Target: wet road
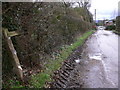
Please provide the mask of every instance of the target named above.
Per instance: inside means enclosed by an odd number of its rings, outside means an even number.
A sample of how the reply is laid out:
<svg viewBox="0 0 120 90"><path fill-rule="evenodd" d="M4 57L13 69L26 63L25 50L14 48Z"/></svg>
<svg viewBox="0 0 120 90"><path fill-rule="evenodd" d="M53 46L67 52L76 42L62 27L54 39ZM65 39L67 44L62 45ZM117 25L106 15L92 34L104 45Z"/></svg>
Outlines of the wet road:
<svg viewBox="0 0 120 90"><path fill-rule="evenodd" d="M118 88L118 40L119 36L110 31L100 30L99 30L93 34L86 42L82 48L81 46L76 49L63 64L63 65L60 70L57 71L54 76L54 82L52 82L51 87L56 88Z"/></svg>
<svg viewBox="0 0 120 90"><path fill-rule="evenodd" d="M76 69L78 72L78 78L79 82L82 82L82 88L117 88L118 86L118 37L119 39L118 35L115 34L110 31L100 30L99 30L89 38L85 44L83 48L84 48L83 52L82 53L82 58L79 64L78 63Z"/></svg>

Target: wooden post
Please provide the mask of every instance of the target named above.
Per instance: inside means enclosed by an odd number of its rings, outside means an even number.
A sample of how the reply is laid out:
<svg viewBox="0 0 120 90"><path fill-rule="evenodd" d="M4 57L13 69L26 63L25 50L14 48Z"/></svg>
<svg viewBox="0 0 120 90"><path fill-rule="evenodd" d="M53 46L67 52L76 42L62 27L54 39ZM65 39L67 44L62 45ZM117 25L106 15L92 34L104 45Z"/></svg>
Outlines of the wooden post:
<svg viewBox="0 0 120 90"><path fill-rule="evenodd" d="M18 77L19 78L23 81L23 73L22 68L19 61L16 50L15 49L12 42L11 37L18 35L18 33L14 31L9 32L8 29L3 28L3 35L5 39L7 46L6 44L7 48L8 50L9 48L8 52L9 50L10 55L12 58L13 59L12 62L14 68L12 69L16 72L15 73Z"/></svg>

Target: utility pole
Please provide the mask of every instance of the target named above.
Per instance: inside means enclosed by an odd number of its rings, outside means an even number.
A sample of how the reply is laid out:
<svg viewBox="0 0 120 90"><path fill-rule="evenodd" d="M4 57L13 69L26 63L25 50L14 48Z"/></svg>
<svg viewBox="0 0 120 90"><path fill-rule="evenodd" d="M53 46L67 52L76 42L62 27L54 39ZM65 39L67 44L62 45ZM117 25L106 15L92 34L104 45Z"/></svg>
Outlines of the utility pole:
<svg viewBox="0 0 120 90"><path fill-rule="evenodd" d="M118 3L118 16L120 16L120 0Z"/></svg>
<svg viewBox="0 0 120 90"><path fill-rule="evenodd" d="M96 22L96 8L95 10L95 24Z"/></svg>

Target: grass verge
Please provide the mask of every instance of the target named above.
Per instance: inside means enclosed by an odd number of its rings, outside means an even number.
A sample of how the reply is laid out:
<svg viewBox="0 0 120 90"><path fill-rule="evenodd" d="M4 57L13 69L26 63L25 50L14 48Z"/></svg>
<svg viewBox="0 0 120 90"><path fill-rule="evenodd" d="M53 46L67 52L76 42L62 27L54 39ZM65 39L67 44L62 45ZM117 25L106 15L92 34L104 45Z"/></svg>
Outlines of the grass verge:
<svg viewBox="0 0 120 90"><path fill-rule="evenodd" d="M74 50L79 46L83 45L83 44L88 37L95 31L91 30L92 31L89 31L83 34L83 36L78 38L77 39L74 43L70 45L65 48L64 47L60 53L59 57L55 60L50 60L52 59L48 60L49 62L50 63L45 65L46 69L42 72L36 75L33 75L31 78L31 79L30 83L32 87L36 88L40 88L44 87L46 82L48 82L52 81L51 76L55 70L58 70L61 66L63 61L67 59L67 58L72 52Z"/></svg>
<svg viewBox="0 0 120 90"><path fill-rule="evenodd" d="M120 32L119 32L115 30L113 30L113 33L120 35Z"/></svg>

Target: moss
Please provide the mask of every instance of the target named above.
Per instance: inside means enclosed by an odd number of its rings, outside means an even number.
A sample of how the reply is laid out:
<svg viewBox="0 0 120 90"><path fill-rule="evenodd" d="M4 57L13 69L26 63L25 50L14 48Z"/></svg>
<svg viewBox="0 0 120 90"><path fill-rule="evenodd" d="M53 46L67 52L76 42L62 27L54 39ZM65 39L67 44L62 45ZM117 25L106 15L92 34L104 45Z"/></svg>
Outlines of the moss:
<svg viewBox="0 0 120 90"><path fill-rule="evenodd" d="M20 81L11 79L9 80L8 80L6 84L3 84L3 88L9 88L7 87L12 88L24 88L26 87L22 86Z"/></svg>

